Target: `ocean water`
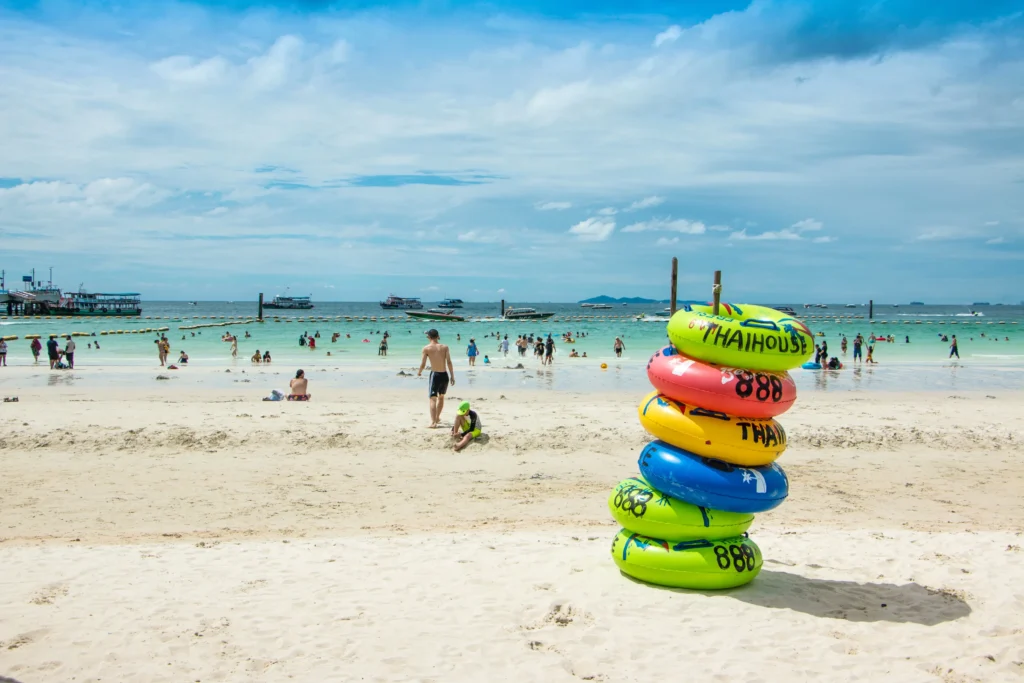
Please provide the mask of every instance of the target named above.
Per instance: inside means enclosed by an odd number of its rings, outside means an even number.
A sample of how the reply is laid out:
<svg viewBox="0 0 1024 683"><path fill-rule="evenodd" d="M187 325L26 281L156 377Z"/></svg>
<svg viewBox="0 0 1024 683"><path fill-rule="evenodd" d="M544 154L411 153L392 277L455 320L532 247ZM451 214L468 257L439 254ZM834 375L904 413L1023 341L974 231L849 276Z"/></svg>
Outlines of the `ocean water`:
<svg viewBox="0 0 1024 683"><path fill-rule="evenodd" d="M557 314L546 321L498 322L499 304L468 304L460 313L477 319L461 323L413 320L400 311L382 311L376 303L318 303L312 311L264 311L265 322L224 325L257 314L256 302L145 302L142 318L0 318L0 336L17 335L20 339L10 342L9 365L32 364L26 335L82 333L93 336L76 338L78 366L128 367L157 367L156 329L166 327L174 361L182 349L188 352L191 367L249 367L249 359L256 350L272 352L275 368L345 369L353 382L373 384L417 367L426 329L435 326L451 349L457 369L466 367L466 346L472 338L493 363L486 369L481 358L472 376L483 382L484 370L507 370L520 362L513 346L507 360L497 350L500 337L508 335L511 344L519 334L553 335L557 343L556 364L543 370L529 353L522 371L486 380L497 387L532 385L564 389L591 387L610 390L642 388L646 381L642 368L651 354L667 343L664 321L635 320L640 313L657 315L664 304L616 306L613 310L582 309L578 304L518 304ZM1018 388L1024 385L1024 306L977 306L975 315L965 306L876 306L874 321L868 321L868 307L848 308L838 305L822 309L789 304L848 367L838 372L793 371L800 386L819 389L948 389ZM896 343L875 343L876 366L852 367L852 339L859 332L866 337L894 335ZM231 360L230 345L220 339L227 331L239 336L239 359ZM957 334L961 359L948 360L949 344L941 336ZM320 334L315 351L298 345L301 333ZM377 355L383 332L390 332L388 358ZM620 336L627 348L621 359L615 358L611 345ZM851 341L847 357L842 356L839 345L844 334ZM572 332L576 344L562 344L561 334ZM567 357L572 348L588 359ZM342 335L335 343L330 340L335 331ZM602 362L610 366L598 373ZM101 349L88 348L95 341Z"/></svg>

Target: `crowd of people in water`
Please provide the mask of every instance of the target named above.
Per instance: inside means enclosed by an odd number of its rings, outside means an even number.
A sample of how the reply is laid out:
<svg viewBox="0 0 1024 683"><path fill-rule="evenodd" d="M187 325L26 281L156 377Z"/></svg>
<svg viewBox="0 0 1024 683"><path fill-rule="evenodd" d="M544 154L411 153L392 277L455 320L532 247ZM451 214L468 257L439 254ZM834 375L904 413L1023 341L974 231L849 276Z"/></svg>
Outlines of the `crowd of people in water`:
<svg viewBox="0 0 1024 683"><path fill-rule="evenodd" d="M470 337L464 350L469 367L475 367L479 361L484 366L492 365L490 354L481 352L481 347L493 343L495 357L507 358L510 353L522 358L531 355L544 366L553 365L559 345L569 346L568 359L589 358L586 351L580 353L572 346L580 339L587 338L589 333L581 331L567 331L559 334L557 344L554 333L522 334L510 341L509 335L494 331L483 335L479 345L476 337ZM896 335L870 335L866 337L859 333L854 336L851 344L846 335L840 335L840 356L830 355L828 342L820 332L822 338L816 346L813 361L824 369L841 369L851 346L853 363L876 364L875 347L878 343L897 344ZM39 362L44 348L52 370L74 369L77 343L71 335L60 335L65 341L58 341L58 335L50 335L44 344L37 335L30 339L29 347L35 363ZM184 349L180 350L176 365L171 363L171 345L166 335L161 333L155 341L160 366L171 369L189 364L189 356ZM388 330L369 330L368 336L380 336L377 356L387 357L392 336ZM314 351L318 350L321 334L318 330L311 334L307 331L302 332L298 340L299 346ZM958 337L940 332L936 335L941 342L949 344L948 358L960 358ZM225 331L220 341L230 344L231 359L237 359L239 351L239 336ZM272 355L269 349L257 350L249 357L252 364L272 364ZM9 346L6 340L0 338L0 368L8 365ZM626 349L623 339L616 335L611 349L616 358L621 358ZM980 338L990 342L1011 341L1007 335L1002 338L981 332ZM87 344L88 350L100 350L100 340L90 340ZM342 337L342 332L332 332L330 342L335 345ZM455 332L455 342L462 344L461 332ZM251 339L252 335L247 329L243 334L243 339ZM910 336L905 334L903 344L911 344ZM192 338L203 333L191 331ZM351 333L345 333L344 338L352 339ZM366 344L372 340L368 337L361 340ZM184 333L180 339L184 341L188 338Z"/></svg>

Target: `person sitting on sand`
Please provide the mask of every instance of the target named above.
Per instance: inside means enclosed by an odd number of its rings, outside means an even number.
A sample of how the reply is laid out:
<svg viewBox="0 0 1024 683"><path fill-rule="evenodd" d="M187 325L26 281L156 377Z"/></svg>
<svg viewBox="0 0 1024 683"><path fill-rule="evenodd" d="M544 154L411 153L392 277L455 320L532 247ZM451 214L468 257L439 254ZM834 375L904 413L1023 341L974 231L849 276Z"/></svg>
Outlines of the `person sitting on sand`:
<svg viewBox="0 0 1024 683"><path fill-rule="evenodd" d="M458 439L454 446L456 452L460 451L464 448L474 439L480 436L482 427L482 422L476 412L470 409L470 402L464 401L459 406L456 419L451 432L453 438Z"/></svg>
<svg viewBox="0 0 1024 683"><path fill-rule="evenodd" d="M254 354L251 358L251 363L258 364L262 362L262 356L261 352L257 349Z"/></svg>
<svg viewBox="0 0 1024 683"><path fill-rule="evenodd" d="M308 381L305 377L302 369L297 370L295 378L291 379L289 384L291 392L286 399L292 401L307 401L312 397L308 392Z"/></svg>
<svg viewBox="0 0 1024 683"><path fill-rule="evenodd" d="M484 355L484 359L483 361L485 365L491 364L488 356L486 355Z"/></svg>
<svg viewBox="0 0 1024 683"><path fill-rule="evenodd" d="M266 364L270 364L272 360L271 357L269 350L268 350L264 352L263 357L263 363Z"/></svg>
<svg viewBox="0 0 1024 683"><path fill-rule="evenodd" d="M178 363L182 365L188 364L189 358L186 352L183 349L180 354Z"/></svg>

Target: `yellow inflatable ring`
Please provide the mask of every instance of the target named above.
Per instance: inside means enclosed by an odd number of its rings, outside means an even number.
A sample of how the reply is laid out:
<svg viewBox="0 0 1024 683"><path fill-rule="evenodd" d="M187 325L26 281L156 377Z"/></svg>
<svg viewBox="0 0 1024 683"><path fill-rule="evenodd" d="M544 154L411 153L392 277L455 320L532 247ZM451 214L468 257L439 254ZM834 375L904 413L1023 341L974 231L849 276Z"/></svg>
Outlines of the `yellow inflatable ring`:
<svg viewBox="0 0 1024 683"><path fill-rule="evenodd" d="M780 372L799 367L813 355L815 349L814 336L802 321L774 309L754 305L721 303L719 316L714 315L711 306L689 304L674 314L667 326L668 336L678 351L692 358L724 366L751 370Z"/></svg>
<svg viewBox="0 0 1024 683"><path fill-rule="evenodd" d="M754 520L754 514L722 511L696 506L668 496L654 489L647 481L639 476L621 481L611 493L608 500L608 505L614 519L621 525L632 532L672 541L701 539L714 540L739 536L747 530Z"/></svg>
<svg viewBox="0 0 1024 683"><path fill-rule="evenodd" d="M699 456L720 460L736 465L751 467L767 465L775 461L787 447L787 439L784 429L776 420L737 417L681 403L653 391L645 397L638 407L639 419L645 430L665 442Z"/></svg>
<svg viewBox="0 0 1024 683"><path fill-rule="evenodd" d="M746 535L717 541L703 540L682 541L675 543L634 533L623 529L614 538L611 548L613 560L622 572L641 581L658 585L694 589L722 589L740 586L752 581L761 570L763 562L761 551Z"/></svg>

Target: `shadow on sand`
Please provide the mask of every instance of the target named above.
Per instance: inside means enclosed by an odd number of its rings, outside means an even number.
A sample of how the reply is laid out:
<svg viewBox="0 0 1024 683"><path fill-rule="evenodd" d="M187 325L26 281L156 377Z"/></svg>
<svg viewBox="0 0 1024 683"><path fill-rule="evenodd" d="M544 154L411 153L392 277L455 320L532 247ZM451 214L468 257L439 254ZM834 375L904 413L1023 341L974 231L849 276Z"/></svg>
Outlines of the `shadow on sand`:
<svg viewBox="0 0 1024 683"><path fill-rule="evenodd" d="M817 617L860 622L879 622L912 623L931 626L968 616L972 611L970 606L964 599L950 591L934 590L915 584L866 583L808 578L798 574L764 569L754 582L743 587L721 591L695 591L654 586L659 589L683 593L701 593L709 597L735 600L771 609L793 610Z"/></svg>

